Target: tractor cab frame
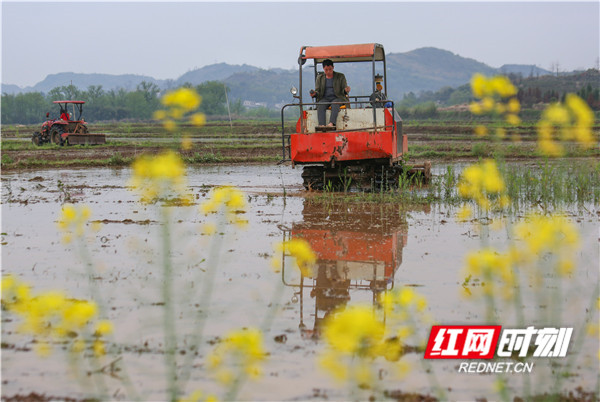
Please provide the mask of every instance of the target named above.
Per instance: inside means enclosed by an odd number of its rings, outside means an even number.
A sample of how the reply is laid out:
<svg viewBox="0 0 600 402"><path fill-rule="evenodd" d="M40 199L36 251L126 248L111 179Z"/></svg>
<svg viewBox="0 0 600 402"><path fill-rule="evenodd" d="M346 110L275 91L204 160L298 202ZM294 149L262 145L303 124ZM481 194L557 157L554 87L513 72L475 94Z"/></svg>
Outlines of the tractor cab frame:
<svg viewBox="0 0 600 402"><path fill-rule="evenodd" d="M403 162L403 156L408 150L407 138L402 131L402 120L394 108L394 100L388 99L383 102L372 102L372 95L377 89L377 83L383 81L383 95L387 94L387 70L384 47L380 44L370 43L366 44L329 46L302 46L298 57L299 73L299 89L292 88L291 93L297 101L283 106L281 111L282 131L282 162L291 161L292 166L303 165L303 182L305 189L344 188L354 187L365 190L394 186L403 172L415 174L415 167L407 168ZM309 59L313 61L315 80L319 73L318 66L326 59L331 59L336 66L340 63L371 63L371 73L372 93L349 96L337 117L335 128L331 130L324 130L318 124L316 103L304 101L303 67ZM294 132L286 133L284 114L288 108L299 108L299 116ZM330 111L326 111L328 119ZM429 175L429 170L424 174Z"/></svg>

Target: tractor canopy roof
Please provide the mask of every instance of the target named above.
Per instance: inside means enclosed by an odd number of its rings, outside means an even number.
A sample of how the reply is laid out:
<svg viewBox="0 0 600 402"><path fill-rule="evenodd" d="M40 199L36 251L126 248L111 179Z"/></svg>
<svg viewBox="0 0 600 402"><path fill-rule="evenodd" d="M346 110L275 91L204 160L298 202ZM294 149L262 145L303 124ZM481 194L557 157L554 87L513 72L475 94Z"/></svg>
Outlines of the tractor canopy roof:
<svg viewBox="0 0 600 402"><path fill-rule="evenodd" d="M70 100L60 100L58 101L53 101L54 104L64 103L77 104L84 104L85 102L86 101Z"/></svg>
<svg viewBox="0 0 600 402"><path fill-rule="evenodd" d="M314 59L315 63L320 63L326 59L330 59L334 62L378 61L386 60L383 45L375 43L369 43L367 44L344 45L328 46L302 46L300 54L301 59Z"/></svg>

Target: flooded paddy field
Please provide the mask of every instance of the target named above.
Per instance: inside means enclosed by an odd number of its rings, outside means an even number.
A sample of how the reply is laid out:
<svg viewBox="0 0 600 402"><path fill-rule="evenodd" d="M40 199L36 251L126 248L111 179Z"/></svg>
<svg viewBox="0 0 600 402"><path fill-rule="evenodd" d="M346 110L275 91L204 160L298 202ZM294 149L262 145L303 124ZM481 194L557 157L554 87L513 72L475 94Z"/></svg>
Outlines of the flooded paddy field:
<svg viewBox="0 0 600 402"><path fill-rule="evenodd" d="M320 194L303 190L300 169L271 165L195 166L186 170L193 203L187 206L142 204L130 187L131 168L52 169L2 172L2 274L13 274L39 291L61 290L78 299L100 298L106 316L114 325L114 335L108 343L99 370L77 368L84 384L102 377L111 400L168 400L165 366L162 283L164 208L171 234L178 369L192 368L182 390L186 395L198 390L227 399L206 358L230 329L261 327L268 356L259 379L245 381L236 399L244 400L330 400L435 397L441 389L448 400L500 399L498 379L504 380L510 396L540 395L559 392L591 399L598 386L598 334L587 334L589 324L598 323L599 241L599 207L597 202L566 203L559 207L578 231L580 246L571 258L575 269L563 276L542 268L553 261L541 259L542 275L522 291L519 305L497 303L490 315L484 299L472 296L486 285L468 279L464 271L467 253L492 245L502 251L515 241L510 226L525 216L525 209L506 215L457 219L458 205L439 198L419 203L351 201L343 194ZM341 306L367 305L377 309L379 295L408 287L424 297L428 306L413 318L413 333L405 343L403 356L395 361L375 359L376 389L358 389L350 396L348 386L337 382L318 364L326 345L320 330L324 318ZM573 327L574 331L567 358L529 358L534 363L531 373L480 374L459 372L457 359L423 360L424 345L432 325L501 325L505 328ZM82 387L70 370L67 352L57 344L49 357L38 357L34 340L18 332L19 320L2 312L2 398L32 394L79 399L89 398L92 385ZM216 215L204 215L199 208L216 186L232 185L244 192L247 203L244 228L227 223ZM90 205L91 216L83 237L66 245L57 224L63 204ZM283 255L273 244L295 238L308 240L318 259L310 271L300 273L292 259ZM460 173L462 164L434 164L434 175L441 179L451 168ZM199 333L203 336L198 348L193 346ZM130 378L131 388L123 385L124 377Z"/></svg>

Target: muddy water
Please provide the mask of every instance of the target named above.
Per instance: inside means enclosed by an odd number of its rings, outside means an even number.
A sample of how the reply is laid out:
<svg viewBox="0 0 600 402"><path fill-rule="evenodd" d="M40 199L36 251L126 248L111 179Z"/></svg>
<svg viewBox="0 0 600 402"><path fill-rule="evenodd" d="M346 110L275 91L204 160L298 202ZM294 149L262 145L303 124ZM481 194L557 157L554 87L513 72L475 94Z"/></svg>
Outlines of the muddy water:
<svg viewBox="0 0 600 402"><path fill-rule="evenodd" d="M197 316L207 320L200 356L205 356L214 341L233 328L259 326L272 314L272 327L264 334L270 357L260 381L246 383L239 397L248 400L345 399L347 390L318 368L316 358L324 346L319 337L319 323L334 308L343 304L372 303L377 294L408 285L428 298L428 312L439 324L486 324L484 303L466 300L461 294L461 272L466 251L478 249L484 241L502 248L507 242L507 232L489 229L485 241L472 223L457 223L454 208L438 204L409 209L397 205L316 203L302 190L300 170L274 166L238 166L189 168L189 183L199 205L214 185L232 184L245 191L249 199L246 230L222 224L214 236L202 234L204 224L219 221L199 214L198 206L169 208L176 290L178 347L180 361L188 355ZM15 273L38 291L60 289L77 298L90 298L90 286L98 289L109 318L116 328L113 348L122 354L127 372L144 400L166 399L162 353L161 228L159 209L138 203L135 196L127 187L129 169L87 169L36 171L2 174L2 273ZM568 281L548 274L542 294L561 297L563 310L546 312L543 300L525 292L522 308L528 320L526 326L580 327L599 275L597 206L587 205L588 212L571 217L581 232L582 250L577 255L577 270ZM15 333L16 323L3 313L2 334L2 396L37 393L81 398L85 395L70 374L60 351L42 360L32 350L32 340ZM64 245L56 226L62 201L90 204L94 219L103 223L99 232L88 232L86 244L91 253L94 275L90 285L79 243ZM457 373L458 360L432 361L433 372L450 399L495 398L495 376ZM389 366L381 366L382 390L433 394L429 378L422 366L422 353L411 351L403 359L414 367L403 379L393 375ZM586 337L583 354L561 388L594 390L598 373L598 340ZM319 257L316 266L303 277L292 265L292 261L274 253L275 242L300 236L310 242ZM523 380L528 377L537 392L549 391L548 374L553 364L564 365L566 360L539 359L531 375L508 374L509 388L517 395L523 395ZM185 391L201 390L223 394L198 357ZM513 309L497 307L498 325L517 327ZM209 303L202 304L202 287L212 267L217 267ZM105 374L113 399L127 399L122 384ZM280 272L272 271L271 257L284 261ZM424 339L429 335L430 325L417 329Z"/></svg>

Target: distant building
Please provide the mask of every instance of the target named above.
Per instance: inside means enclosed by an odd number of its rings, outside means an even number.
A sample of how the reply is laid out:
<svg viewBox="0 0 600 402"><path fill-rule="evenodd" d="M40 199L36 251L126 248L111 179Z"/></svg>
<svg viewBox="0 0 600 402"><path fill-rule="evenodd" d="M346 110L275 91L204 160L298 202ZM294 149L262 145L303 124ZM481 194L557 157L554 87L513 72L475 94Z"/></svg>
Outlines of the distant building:
<svg viewBox="0 0 600 402"><path fill-rule="evenodd" d="M257 102L248 100L244 100L243 102L243 106L250 109L264 107L266 108L267 107L267 103L265 102Z"/></svg>

